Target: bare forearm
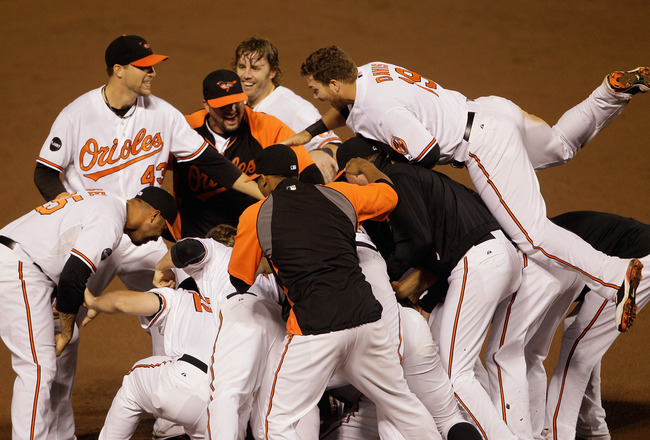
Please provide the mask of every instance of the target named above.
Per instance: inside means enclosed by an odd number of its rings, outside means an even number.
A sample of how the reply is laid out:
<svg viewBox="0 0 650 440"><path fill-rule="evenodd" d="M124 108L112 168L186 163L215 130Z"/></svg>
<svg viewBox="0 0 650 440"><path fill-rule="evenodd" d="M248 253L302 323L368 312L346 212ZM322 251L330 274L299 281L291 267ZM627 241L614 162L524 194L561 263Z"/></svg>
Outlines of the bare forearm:
<svg viewBox="0 0 650 440"><path fill-rule="evenodd" d="M438 277L425 269L419 267L415 269L403 280L392 284L396 294L399 299L404 299L408 297L419 296L427 289L437 281Z"/></svg>
<svg viewBox="0 0 650 440"><path fill-rule="evenodd" d="M259 200L263 199L264 197L260 191L256 183L252 181L246 183L246 179L249 177L245 174L243 174L233 183L232 188L236 190L251 196Z"/></svg>
<svg viewBox="0 0 650 440"><path fill-rule="evenodd" d="M87 302L88 307L99 312L111 314L116 314L120 313L125 314L143 316L150 316L156 313L160 307L160 303L157 295L150 292L143 292L124 290L115 290L117 291L107 292L98 297L95 297L91 304Z"/></svg>

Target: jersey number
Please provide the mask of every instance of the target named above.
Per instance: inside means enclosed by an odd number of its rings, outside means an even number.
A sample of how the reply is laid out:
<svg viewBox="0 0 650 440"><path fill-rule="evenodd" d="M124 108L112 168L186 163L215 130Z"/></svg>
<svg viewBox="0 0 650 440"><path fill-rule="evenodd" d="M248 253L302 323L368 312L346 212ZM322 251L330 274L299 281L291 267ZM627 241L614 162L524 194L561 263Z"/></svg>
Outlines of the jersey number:
<svg viewBox="0 0 650 440"><path fill-rule="evenodd" d="M194 300L195 311L200 313L204 311L209 312L207 313L212 313L212 310L210 306L210 299L204 297L197 292L193 291L187 291L192 294L193 294Z"/></svg>
<svg viewBox="0 0 650 440"><path fill-rule="evenodd" d="M141 178L141 183L144 185L154 186L155 182L162 185L167 167L167 162L159 163L154 169L154 165L149 165L143 174Z"/></svg>
<svg viewBox="0 0 650 440"><path fill-rule="evenodd" d="M76 193L72 193L63 197L55 199L34 209L42 215L49 215L61 209L66 206L69 200L76 202L83 200L82 196ZM101 190L87 190L89 196L101 195L106 196L105 192Z"/></svg>
<svg viewBox="0 0 650 440"><path fill-rule="evenodd" d="M437 96L439 95L433 90L437 89L437 84L433 81L426 78L412 71L397 67L395 70L400 75L398 78L410 84L413 84Z"/></svg>

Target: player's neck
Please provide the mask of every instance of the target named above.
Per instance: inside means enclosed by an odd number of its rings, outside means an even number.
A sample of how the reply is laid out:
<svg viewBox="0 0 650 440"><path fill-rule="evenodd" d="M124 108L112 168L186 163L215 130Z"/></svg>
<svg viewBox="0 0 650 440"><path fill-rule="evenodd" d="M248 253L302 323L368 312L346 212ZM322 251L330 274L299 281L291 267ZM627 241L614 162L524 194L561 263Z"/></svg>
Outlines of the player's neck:
<svg viewBox="0 0 650 440"><path fill-rule="evenodd" d="M254 100L248 99L248 106L252 108L253 108L260 103L267 97L275 90L276 86L271 83L269 87L258 95Z"/></svg>
<svg viewBox="0 0 650 440"><path fill-rule="evenodd" d="M120 110L129 108L135 104L138 95L124 87L120 87L120 85L110 81L104 88L103 93L103 97L107 104L113 109Z"/></svg>

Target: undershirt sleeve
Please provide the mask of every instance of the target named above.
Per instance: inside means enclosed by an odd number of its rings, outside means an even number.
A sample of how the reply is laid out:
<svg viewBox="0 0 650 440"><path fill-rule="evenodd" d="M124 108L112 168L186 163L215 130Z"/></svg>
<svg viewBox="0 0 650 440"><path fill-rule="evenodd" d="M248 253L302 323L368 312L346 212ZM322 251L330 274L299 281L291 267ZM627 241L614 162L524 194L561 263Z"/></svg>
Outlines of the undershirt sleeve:
<svg viewBox="0 0 650 440"><path fill-rule="evenodd" d="M67 191L60 179L60 172L54 169L39 163L37 163L34 172L34 182L37 188L45 200L48 201L53 200L58 194Z"/></svg>
<svg viewBox="0 0 650 440"><path fill-rule="evenodd" d="M72 254L66 262L62 270L57 288L57 295L56 308L60 313L76 314L84 299L84 293L87 282L92 273L91 269L84 261Z"/></svg>

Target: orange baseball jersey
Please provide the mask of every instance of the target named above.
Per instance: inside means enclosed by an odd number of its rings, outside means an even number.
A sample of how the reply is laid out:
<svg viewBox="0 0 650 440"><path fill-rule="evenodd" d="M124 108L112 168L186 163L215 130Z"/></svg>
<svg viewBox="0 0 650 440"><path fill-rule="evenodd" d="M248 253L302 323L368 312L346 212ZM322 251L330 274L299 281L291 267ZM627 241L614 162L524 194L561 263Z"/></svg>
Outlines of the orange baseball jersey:
<svg viewBox="0 0 650 440"><path fill-rule="evenodd" d="M208 145L198 134L191 129L180 112L165 101L155 96L139 96L134 105L122 118L113 113L104 102L100 87L81 96L64 108L55 121L38 157L37 162L63 173L62 180L66 189L70 192L88 188L102 188L129 199L145 186L161 186L171 153L180 162L196 158Z"/></svg>
<svg viewBox="0 0 650 440"><path fill-rule="evenodd" d="M322 185L305 184L293 178L284 179L266 200L258 202L245 210L241 217L229 268L230 275L249 285L255 281L255 273L261 259L265 255L271 259L292 307L287 323L287 332L294 334L320 334L352 327L377 320L381 315L381 306L376 300L360 269L356 248L355 232L364 220L383 220L396 205L398 196L388 183L381 182L360 186L339 182Z"/></svg>
<svg viewBox="0 0 650 440"><path fill-rule="evenodd" d="M182 236L204 236L212 226L224 223L236 226L239 217L244 209L256 201L251 197L226 188L203 173L193 163L174 163L174 192L179 204L181 219ZM253 111L249 107L245 107L245 114L240 127L236 132L227 137L220 136L211 130L207 121L207 111L201 110L187 116L188 123L222 154L247 175L255 174L254 158L260 150L286 139L294 134L289 127L273 116ZM298 158L300 172L315 164L303 146L292 147Z"/></svg>

